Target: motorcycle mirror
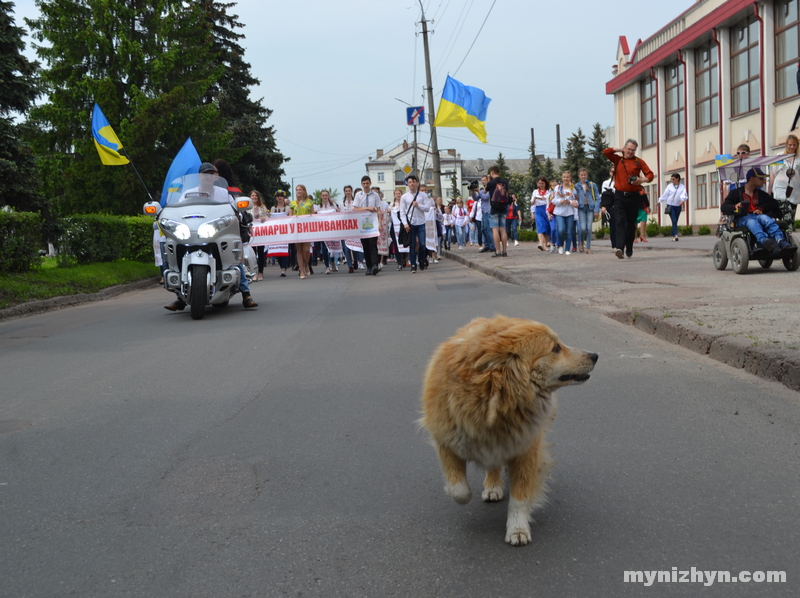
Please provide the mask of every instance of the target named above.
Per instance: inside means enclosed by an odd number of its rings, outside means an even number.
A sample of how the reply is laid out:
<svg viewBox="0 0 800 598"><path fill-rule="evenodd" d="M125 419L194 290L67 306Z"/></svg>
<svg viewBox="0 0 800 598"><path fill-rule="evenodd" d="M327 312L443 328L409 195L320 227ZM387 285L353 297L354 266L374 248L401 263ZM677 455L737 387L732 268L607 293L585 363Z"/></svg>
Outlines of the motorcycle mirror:
<svg viewBox="0 0 800 598"><path fill-rule="evenodd" d="M143 211L147 215L153 216L157 215L160 206L161 205L155 202L149 202L144 205Z"/></svg>

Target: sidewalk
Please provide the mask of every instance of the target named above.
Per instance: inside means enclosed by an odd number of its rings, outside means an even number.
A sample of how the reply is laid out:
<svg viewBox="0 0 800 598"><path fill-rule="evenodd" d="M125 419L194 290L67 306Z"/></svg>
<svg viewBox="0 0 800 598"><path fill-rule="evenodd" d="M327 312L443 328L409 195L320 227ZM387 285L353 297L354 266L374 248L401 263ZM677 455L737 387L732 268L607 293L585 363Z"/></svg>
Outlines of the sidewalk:
<svg viewBox="0 0 800 598"><path fill-rule="evenodd" d="M568 256L539 251L535 242L522 242L516 247L510 245L507 258L493 258L491 253L478 253L478 246L444 252L445 256L501 280L566 299L577 306L594 311L763 378L777 381L795 390L800 390L800 272L787 272L779 259L767 271L756 262L752 263L746 275L735 275L730 265L722 272L713 268L712 251L717 239L714 235L700 236L695 235L673 242L671 238L655 238L646 243L635 243L633 258L616 259L609 240L592 241L592 254L574 253Z"/></svg>

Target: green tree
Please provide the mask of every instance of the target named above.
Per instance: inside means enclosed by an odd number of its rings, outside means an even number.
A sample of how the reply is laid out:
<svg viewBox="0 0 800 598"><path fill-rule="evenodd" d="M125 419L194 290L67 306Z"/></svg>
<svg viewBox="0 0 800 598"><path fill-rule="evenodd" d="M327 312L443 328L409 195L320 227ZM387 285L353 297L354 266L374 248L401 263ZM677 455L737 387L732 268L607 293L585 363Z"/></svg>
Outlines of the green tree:
<svg viewBox="0 0 800 598"><path fill-rule="evenodd" d="M338 190L330 187L328 188L318 189L313 192L312 197L315 204L320 205L321 203L321 195L322 191L328 191L329 195L331 199L334 203L338 203L337 199L340 194Z"/></svg>
<svg viewBox="0 0 800 598"><path fill-rule="evenodd" d="M589 179L599 185L608 178L608 173L611 163L602 152L607 146L605 135L600 123L595 123L588 143L589 147L587 167L589 174Z"/></svg>
<svg viewBox="0 0 800 598"><path fill-rule="evenodd" d="M234 30L244 27L237 15L230 14L229 10L235 6L234 2L219 2L212 0L202 0L201 4L212 26L214 51L225 68L220 78L209 90L207 101L218 101L221 116L225 122L226 130L231 136L230 147L224 151L222 156L230 162L240 187L247 191L256 189L269 196L278 188L285 188L283 163L289 161L277 149L272 128L266 123L273 112L262 105L262 100L253 100L250 96L250 88L261 82L250 74L251 65L244 60L244 50L239 42L244 36Z"/></svg>
<svg viewBox="0 0 800 598"><path fill-rule="evenodd" d="M509 193L517 197L520 213L521 220L525 220L526 217L529 217L529 208L530 192L527 191L528 183L528 174L513 172L509 174Z"/></svg>
<svg viewBox="0 0 800 598"><path fill-rule="evenodd" d="M536 181L541 175L542 166L536 154L535 142L532 140L529 148L530 162L527 174L532 186L528 189L530 195L536 187Z"/></svg>
<svg viewBox="0 0 800 598"><path fill-rule="evenodd" d="M101 211L125 214L137 213L147 196L131 166L102 167L90 132L93 103L98 102L154 197L159 193L170 162L190 134L202 157L216 159L229 142L216 103L207 101L206 92L220 78L223 68L214 58L211 34L205 25L204 14L196 4L167 0L108 2L104 0L37 0L41 15L27 22L37 43L36 51L47 67L40 74L49 101L30 110L29 121L35 130L30 140L40 159L44 191L63 213Z"/></svg>
<svg viewBox="0 0 800 598"><path fill-rule="evenodd" d="M586 138L581 129L582 128L578 128L577 132L570 136L565 151L565 155L564 170L568 170L572 175L573 181L578 181L578 168L587 167Z"/></svg>
<svg viewBox="0 0 800 598"><path fill-rule="evenodd" d="M458 186L457 179L454 174L451 178L451 198L455 200L462 196L461 192Z"/></svg>
<svg viewBox="0 0 800 598"><path fill-rule="evenodd" d="M547 157L541 172L540 176L547 178L547 180L551 182L556 180L560 181L561 179L560 173L556 173L554 165L550 157Z"/></svg>
<svg viewBox="0 0 800 598"><path fill-rule="evenodd" d="M506 162L502 152L500 152L494 164L499 167L500 171L500 177L504 179L508 180L508 170Z"/></svg>
<svg viewBox="0 0 800 598"><path fill-rule="evenodd" d="M42 196L37 193L38 181L38 169L31 148L22 139L26 126L16 124L12 115L26 113L38 94L38 88L34 76L38 63L30 62L22 53L25 48L23 38L24 30L15 24L12 3L0 1L0 83L0 167L0 206L7 206L24 211L41 211L46 205Z"/></svg>

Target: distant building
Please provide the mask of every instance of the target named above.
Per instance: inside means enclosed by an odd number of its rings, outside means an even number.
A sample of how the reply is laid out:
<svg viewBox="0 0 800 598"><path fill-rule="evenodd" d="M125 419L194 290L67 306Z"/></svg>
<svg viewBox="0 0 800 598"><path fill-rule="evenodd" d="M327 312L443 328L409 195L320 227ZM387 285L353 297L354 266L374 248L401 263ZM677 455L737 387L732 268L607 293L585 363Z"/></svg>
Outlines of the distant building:
<svg viewBox="0 0 800 598"><path fill-rule="evenodd" d="M680 218L687 224L717 224L722 187L714 162L715 154L733 154L740 143L749 144L754 156L774 154L782 150L798 105L796 77L800 52L800 14L797 0L698 0L694 5L645 41L639 40L631 49L625 37L619 38L612 79L606 84L606 92L614 96L614 128L612 144L620 148L629 137L639 141L639 154L658 176L647 192L652 200L660 195L671 174L676 172L686 179L690 207Z"/></svg>
<svg viewBox="0 0 800 598"><path fill-rule="evenodd" d="M456 177L456 185L462 196L467 196L469 184L473 181L480 181L481 177L487 173L489 168L496 163L496 159L481 159L463 160L455 149L440 150L440 164L442 172L439 188L435 185L432 161L429 146L419 143L416 152L416 163L414 163L415 152L412 144L404 143L386 152L378 149L374 160L371 156L366 165L366 169L373 185L380 186L386 197L391 197L394 188L406 190L405 177L416 169L418 178L427 185L432 194L447 199L452 197L452 177ZM507 171L523 174L528 171L530 164L529 159L505 159ZM557 172L564 160L551 159ZM546 158L542 156L538 156L542 165ZM424 164L424 174L420 174Z"/></svg>

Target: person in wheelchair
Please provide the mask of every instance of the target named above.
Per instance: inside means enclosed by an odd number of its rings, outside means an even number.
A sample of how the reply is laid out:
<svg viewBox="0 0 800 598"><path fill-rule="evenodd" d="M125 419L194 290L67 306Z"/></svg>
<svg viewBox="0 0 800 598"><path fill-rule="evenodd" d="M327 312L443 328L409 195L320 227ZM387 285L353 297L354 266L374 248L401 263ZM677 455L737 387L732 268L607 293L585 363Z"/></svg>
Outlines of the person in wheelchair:
<svg viewBox="0 0 800 598"><path fill-rule="evenodd" d="M796 251L797 247L791 244L781 230L776 221L782 214L779 202L760 188L766 183L767 175L759 168L754 168L747 171L746 184L731 190L720 208L722 214L733 216L735 226L742 226L747 228L764 248L775 256L782 255L787 256Z"/></svg>

